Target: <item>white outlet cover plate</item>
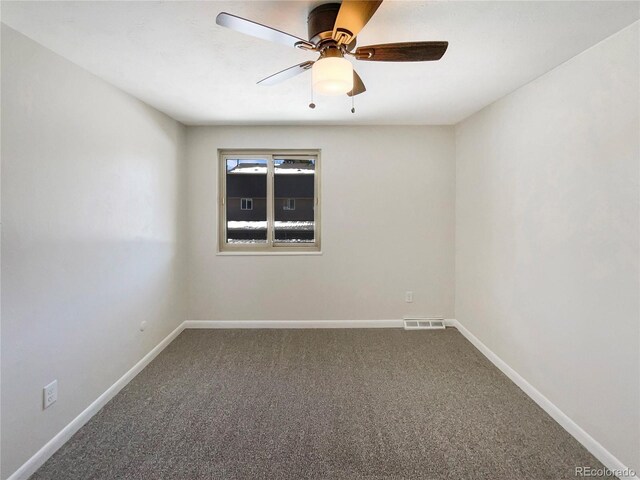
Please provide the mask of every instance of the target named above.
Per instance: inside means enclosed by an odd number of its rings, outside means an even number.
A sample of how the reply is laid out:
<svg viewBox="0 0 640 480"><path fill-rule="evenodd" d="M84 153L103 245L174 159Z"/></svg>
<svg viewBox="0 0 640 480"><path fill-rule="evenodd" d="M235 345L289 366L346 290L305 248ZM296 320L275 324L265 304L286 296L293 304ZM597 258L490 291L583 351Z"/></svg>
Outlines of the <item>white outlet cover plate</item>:
<svg viewBox="0 0 640 480"><path fill-rule="evenodd" d="M43 392L43 408L45 409L57 401L57 395L58 391L57 384L57 380L55 380L44 387Z"/></svg>

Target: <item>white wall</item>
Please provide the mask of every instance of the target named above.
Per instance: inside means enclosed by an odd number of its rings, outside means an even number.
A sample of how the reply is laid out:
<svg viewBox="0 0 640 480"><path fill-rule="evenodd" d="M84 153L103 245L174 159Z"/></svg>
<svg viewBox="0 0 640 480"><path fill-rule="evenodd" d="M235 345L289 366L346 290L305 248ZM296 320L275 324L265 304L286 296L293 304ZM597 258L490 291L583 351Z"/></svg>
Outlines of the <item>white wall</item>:
<svg viewBox="0 0 640 480"><path fill-rule="evenodd" d="M456 317L463 325L627 466L640 471L639 165L639 35L637 22L459 124L456 129L457 166L456 178Z"/></svg>
<svg viewBox="0 0 640 480"><path fill-rule="evenodd" d="M406 314L441 315L448 317L453 313L454 175L454 132L452 127L195 127L188 129L189 239L189 318L197 320L314 320L399 319ZM217 152L218 148L318 148L322 150L322 256L216 256L217 208ZM414 291L414 304L404 303L404 290Z"/></svg>
<svg viewBox="0 0 640 480"><path fill-rule="evenodd" d="M182 200L181 153L184 140L184 127L3 25L2 32L2 478L13 472L184 320L184 307L179 283L182 273L178 217L185 204ZM58 378L59 401L47 410L42 410L42 386ZM137 330L142 320L149 322L145 332Z"/></svg>

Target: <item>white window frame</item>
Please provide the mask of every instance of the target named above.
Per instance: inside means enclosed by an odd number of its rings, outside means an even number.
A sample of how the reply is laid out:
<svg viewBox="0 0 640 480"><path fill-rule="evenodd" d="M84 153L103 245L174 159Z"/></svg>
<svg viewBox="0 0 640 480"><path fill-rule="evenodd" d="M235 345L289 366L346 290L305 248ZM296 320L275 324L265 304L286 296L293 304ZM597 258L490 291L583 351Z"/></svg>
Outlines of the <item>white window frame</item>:
<svg viewBox="0 0 640 480"><path fill-rule="evenodd" d="M321 254L321 224L320 179L321 153L319 149L299 150L282 149L278 150L265 149L247 150L236 150L218 149L218 175L219 179L218 212L218 245L217 252L221 255L236 255L305 254ZM263 244L230 244L226 242L227 235L226 202L226 159L263 159L267 161L267 242ZM275 210L274 183L274 159L299 159L301 158L311 158L315 159L314 182L314 242L296 244L279 242L275 241L275 230L274 226Z"/></svg>
<svg viewBox="0 0 640 480"><path fill-rule="evenodd" d="M296 202L295 198L285 198L283 206L283 210L288 211L295 211L296 209Z"/></svg>
<svg viewBox="0 0 640 480"><path fill-rule="evenodd" d="M245 198L241 198L240 203L241 201L241 204L240 209L244 211L249 211L253 210L253 198L249 198L247 197ZM243 208L243 201L246 206L246 208Z"/></svg>

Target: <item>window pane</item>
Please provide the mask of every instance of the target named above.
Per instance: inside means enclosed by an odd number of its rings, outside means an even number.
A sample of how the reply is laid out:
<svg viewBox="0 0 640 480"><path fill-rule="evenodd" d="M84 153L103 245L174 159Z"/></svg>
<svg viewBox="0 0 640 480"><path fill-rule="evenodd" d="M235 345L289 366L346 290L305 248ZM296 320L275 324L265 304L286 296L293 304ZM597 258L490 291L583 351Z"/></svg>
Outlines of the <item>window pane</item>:
<svg viewBox="0 0 640 480"><path fill-rule="evenodd" d="M275 241L289 243L313 243L315 235L314 209L315 187L315 159L304 158L296 159L292 158L282 159L275 158L274 163L274 217Z"/></svg>
<svg viewBox="0 0 640 480"><path fill-rule="evenodd" d="M227 243L232 244L267 243L267 159L234 159L226 158L226 197Z"/></svg>

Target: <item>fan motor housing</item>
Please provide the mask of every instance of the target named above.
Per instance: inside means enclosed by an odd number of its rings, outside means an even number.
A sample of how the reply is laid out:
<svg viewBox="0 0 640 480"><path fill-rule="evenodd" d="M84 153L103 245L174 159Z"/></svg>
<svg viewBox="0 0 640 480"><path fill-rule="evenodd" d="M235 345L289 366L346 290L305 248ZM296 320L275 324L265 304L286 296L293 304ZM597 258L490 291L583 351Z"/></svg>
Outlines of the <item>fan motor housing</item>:
<svg viewBox="0 0 640 480"><path fill-rule="evenodd" d="M336 18L341 5L338 3L329 3L318 6L309 13L308 20L308 31L309 41L317 45L320 42L331 39Z"/></svg>

